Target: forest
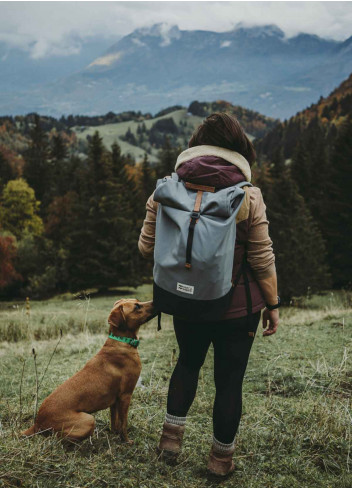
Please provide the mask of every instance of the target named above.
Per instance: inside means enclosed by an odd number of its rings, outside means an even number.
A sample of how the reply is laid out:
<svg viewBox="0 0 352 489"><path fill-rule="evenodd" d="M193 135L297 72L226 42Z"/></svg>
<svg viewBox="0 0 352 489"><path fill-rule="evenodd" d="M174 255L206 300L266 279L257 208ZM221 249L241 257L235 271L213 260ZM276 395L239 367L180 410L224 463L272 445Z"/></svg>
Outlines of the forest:
<svg viewBox="0 0 352 489"><path fill-rule="evenodd" d="M176 136L182 129L187 137L191 128L175 124L172 115L177 106L161 112L165 119L160 119L148 130L143 129L143 124L152 115L138 113L110 114L100 118L68 117L57 120L33 114L28 118L2 118L0 130L0 298L5 299L25 297L44 298L68 291L75 293L94 290L103 292L112 287L136 286L151 280L153 264L142 259L136 246L145 211L145 202L155 187L156 179L172 172L178 154L184 149ZM253 169L254 184L262 188L276 257L280 294L287 303L305 295L331 288L346 288L350 286L352 251L352 194L350 190L352 150L351 83L350 78L330 96L298 114L288 121L280 122L224 102L193 102L188 109L189 113L203 117L215 110L228 110L236 115L249 133L254 134L258 159ZM133 137L152 145L158 152L158 163L151 163L146 152L143 161L135 161L131 155L122 153L118 141L106 148L98 126L113 121L134 120L141 122L135 136L129 129L124 136L134 145ZM97 128L78 152L71 149L78 144L72 129L76 123L88 123Z"/></svg>

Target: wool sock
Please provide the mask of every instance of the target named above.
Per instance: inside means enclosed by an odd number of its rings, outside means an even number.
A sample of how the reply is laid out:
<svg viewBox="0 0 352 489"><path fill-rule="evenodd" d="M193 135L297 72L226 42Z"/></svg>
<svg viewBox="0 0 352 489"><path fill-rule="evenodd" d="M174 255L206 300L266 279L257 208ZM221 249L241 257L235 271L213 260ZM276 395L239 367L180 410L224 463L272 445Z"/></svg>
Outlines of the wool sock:
<svg viewBox="0 0 352 489"><path fill-rule="evenodd" d="M180 426L184 426L186 423L186 417L179 417L171 415L167 413L166 412L165 418L165 422L176 425Z"/></svg>
<svg viewBox="0 0 352 489"><path fill-rule="evenodd" d="M213 435L213 448L218 452L220 452L224 454L230 453L234 450L235 442L234 440L232 443L226 444L219 442Z"/></svg>

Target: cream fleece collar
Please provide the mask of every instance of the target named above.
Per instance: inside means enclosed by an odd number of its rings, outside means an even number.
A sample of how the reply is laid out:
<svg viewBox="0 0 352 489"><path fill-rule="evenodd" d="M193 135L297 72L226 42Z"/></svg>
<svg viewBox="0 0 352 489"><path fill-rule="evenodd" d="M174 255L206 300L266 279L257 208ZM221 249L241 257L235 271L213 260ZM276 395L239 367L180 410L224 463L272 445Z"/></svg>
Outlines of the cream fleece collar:
<svg viewBox="0 0 352 489"><path fill-rule="evenodd" d="M228 149L210 145L202 145L189 148L180 153L177 159L175 167L175 172L177 168L185 162L191 159L202 156L215 156L220 157L238 167L238 168L244 175L247 181L250 182L251 180L251 171L250 166L247 160L240 154L234 151Z"/></svg>

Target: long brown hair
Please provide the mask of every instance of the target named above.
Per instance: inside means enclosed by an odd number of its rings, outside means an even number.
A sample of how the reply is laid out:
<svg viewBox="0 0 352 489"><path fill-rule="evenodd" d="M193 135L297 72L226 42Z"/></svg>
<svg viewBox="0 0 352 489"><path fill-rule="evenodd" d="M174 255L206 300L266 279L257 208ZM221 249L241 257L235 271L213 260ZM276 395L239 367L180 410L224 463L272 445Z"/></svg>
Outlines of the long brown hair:
<svg viewBox="0 0 352 489"><path fill-rule="evenodd" d="M211 145L229 149L240 153L248 162L251 166L255 161L256 157L256 153L253 145L245 133L242 127L235 116L225 113L213 113L207 117L199 127L195 131L189 141L188 146L191 147L202 145Z"/></svg>

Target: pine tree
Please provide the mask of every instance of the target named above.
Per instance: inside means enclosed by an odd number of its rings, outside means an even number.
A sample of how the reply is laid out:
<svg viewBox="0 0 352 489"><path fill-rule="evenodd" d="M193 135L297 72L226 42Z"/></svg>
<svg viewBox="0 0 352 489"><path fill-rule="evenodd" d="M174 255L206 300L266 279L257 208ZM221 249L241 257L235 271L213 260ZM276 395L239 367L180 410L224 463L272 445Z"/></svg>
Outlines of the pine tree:
<svg viewBox="0 0 352 489"><path fill-rule="evenodd" d="M351 284L352 256L352 194L351 190L352 172L352 118L350 117L340 126L336 140L330 156L329 167L329 177L325 182L323 199L324 198L326 202L326 211L324 217L325 219L323 231L327 241L329 261L334 285L337 287L345 286Z"/></svg>
<svg viewBox="0 0 352 489"><path fill-rule="evenodd" d="M90 187L93 194L97 193L101 195L104 192L106 180L111 177L111 167L106 156L106 151L103 144L103 140L98 131L96 131L91 139L89 143L88 150L88 160L90 179Z"/></svg>
<svg viewBox="0 0 352 489"><path fill-rule="evenodd" d="M159 163L156 168L157 176L159 178L170 175L174 170L178 154L181 152L180 148L172 148L169 137L165 136L164 143L162 148L159 153Z"/></svg>
<svg viewBox="0 0 352 489"><path fill-rule="evenodd" d="M300 192L303 197L307 199L312 189L312 173L313 175L311 157L305 141L299 140L296 146L293 156L291 166L291 174L294 180L297 184Z"/></svg>
<svg viewBox="0 0 352 489"><path fill-rule="evenodd" d="M23 175L30 187L34 189L36 196L39 200L42 200L47 189L49 178L48 153L48 144L47 137L41 126L39 116L35 113L34 126L31 130L30 133L31 140L29 148L24 152L25 165L23 171Z"/></svg>
<svg viewBox="0 0 352 489"><path fill-rule="evenodd" d="M141 188L140 190L142 203L144 204L155 189L155 177L149 163L147 153L145 153L144 158L141 165Z"/></svg>
<svg viewBox="0 0 352 489"><path fill-rule="evenodd" d="M58 134L53 136L50 149L50 165L49 176L50 195L46 195L47 199L44 203L48 205L55 196L62 195L69 191L72 179L72 170L70 162L68 159L68 151L63 138L60 134Z"/></svg>
<svg viewBox="0 0 352 489"><path fill-rule="evenodd" d="M279 285L280 294L285 301L291 300L292 296L305 294L309 287L313 290L320 290L329 286L329 275L326 263L326 248L321 234L303 198L298 192L298 188L291 176L289 168L285 168L280 175L263 172L259 181L264 190L263 194L267 205L267 213L270 224L270 235L273 241Z"/></svg>
<svg viewBox="0 0 352 489"><path fill-rule="evenodd" d="M76 205L76 216L70 236L68 266L70 273L70 288L74 289L95 287L102 291L109 287L123 284L134 285L139 283L138 269L134 267L134 259L137 253L137 230L135 224L135 215L132 203L137 195L128 193L131 183L127 177L119 147L114 144L112 153L108 153L103 146L100 136L96 132L89 144L89 165L90 199L84 191Z"/></svg>

